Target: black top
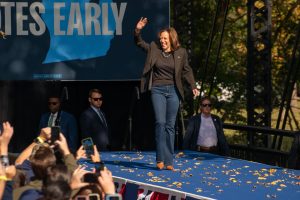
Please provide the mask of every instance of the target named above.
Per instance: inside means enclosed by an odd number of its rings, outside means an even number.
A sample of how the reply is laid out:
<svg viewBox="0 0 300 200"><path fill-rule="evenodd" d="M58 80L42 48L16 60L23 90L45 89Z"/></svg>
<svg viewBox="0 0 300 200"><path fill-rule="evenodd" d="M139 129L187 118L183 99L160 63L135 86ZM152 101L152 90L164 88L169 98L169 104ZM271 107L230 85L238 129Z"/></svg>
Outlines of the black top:
<svg viewBox="0 0 300 200"><path fill-rule="evenodd" d="M174 57L172 53L165 53L161 52L163 53L159 56L158 57L154 66L153 77L153 86L166 85L174 85L175 66L174 65Z"/></svg>

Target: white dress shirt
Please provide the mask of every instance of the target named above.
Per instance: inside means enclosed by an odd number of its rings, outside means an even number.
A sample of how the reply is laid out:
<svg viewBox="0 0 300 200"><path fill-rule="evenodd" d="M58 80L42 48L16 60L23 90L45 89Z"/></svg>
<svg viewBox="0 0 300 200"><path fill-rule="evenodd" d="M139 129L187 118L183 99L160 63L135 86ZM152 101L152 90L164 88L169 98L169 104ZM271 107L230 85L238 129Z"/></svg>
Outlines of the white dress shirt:
<svg viewBox="0 0 300 200"><path fill-rule="evenodd" d="M218 142L216 129L215 127L212 119L211 116L207 117L205 117L202 113L201 116L201 123L200 127L197 141L197 145L204 147L210 147L217 146L217 142Z"/></svg>

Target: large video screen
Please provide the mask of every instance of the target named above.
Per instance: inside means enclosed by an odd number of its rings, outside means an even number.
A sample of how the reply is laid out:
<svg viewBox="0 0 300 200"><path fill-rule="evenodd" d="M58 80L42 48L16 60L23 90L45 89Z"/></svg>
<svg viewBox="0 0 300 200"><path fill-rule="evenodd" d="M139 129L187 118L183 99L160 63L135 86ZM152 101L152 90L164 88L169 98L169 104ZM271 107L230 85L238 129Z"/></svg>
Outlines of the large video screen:
<svg viewBox="0 0 300 200"><path fill-rule="evenodd" d="M6 35L0 38L0 80L136 80L140 79L146 55L142 50L135 46L133 32L137 21L142 17L148 17L148 24L143 30L142 35L145 41L149 42L157 39L157 32L162 28L169 26L169 0L39 0L0 0L0 30Z"/></svg>

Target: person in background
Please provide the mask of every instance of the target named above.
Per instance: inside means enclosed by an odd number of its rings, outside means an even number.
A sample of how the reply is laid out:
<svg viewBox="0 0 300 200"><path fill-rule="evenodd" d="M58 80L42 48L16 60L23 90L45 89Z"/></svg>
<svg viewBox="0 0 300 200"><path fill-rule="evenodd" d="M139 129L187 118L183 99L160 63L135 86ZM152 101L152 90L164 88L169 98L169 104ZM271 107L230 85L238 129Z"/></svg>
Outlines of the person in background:
<svg viewBox="0 0 300 200"><path fill-rule="evenodd" d="M203 97L200 102L201 113L192 117L189 121L183 143L183 149L186 149L198 151L219 154L228 156L230 152L229 151L229 147L224 134L223 127L223 123L219 117L211 113L211 109L212 105L211 101L209 97Z"/></svg>
<svg viewBox="0 0 300 200"><path fill-rule="evenodd" d="M181 47L176 30L172 27L159 30L158 36L159 42L151 42L150 44L144 41L141 36L141 32L148 22L147 18L142 17L136 25L134 33L135 44L147 53L147 57L145 63L141 80L141 93L148 91L146 90L151 90L151 96L155 117L155 130L156 152L156 165L158 169L164 169L165 165L167 170L173 170L173 159L175 135L175 123L180 101L184 98L184 93L182 79L186 80L195 96L199 96L199 92L196 88L196 84L194 79L193 72L188 62L188 55L185 49Z"/></svg>
<svg viewBox="0 0 300 200"><path fill-rule="evenodd" d="M109 131L107 121L105 116L101 108L103 101L103 97L101 91L97 89L91 89L89 92L89 96L88 100L90 104L90 107L85 110L81 115L80 120L81 135L83 139L89 137L91 137L94 143L99 151L106 151L108 150L109 140Z"/></svg>
<svg viewBox="0 0 300 200"><path fill-rule="evenodd" d="M59 126L63 134L68 142L69 148L73 154L76 151L78 147L78 138L77 123L75 117L71 114L61 109L61 102L59 97L54 95L51 96L49 96L48 100L48 104L49 112L43 114L41 117L39 125L39 130L46 127Z"/></svg>

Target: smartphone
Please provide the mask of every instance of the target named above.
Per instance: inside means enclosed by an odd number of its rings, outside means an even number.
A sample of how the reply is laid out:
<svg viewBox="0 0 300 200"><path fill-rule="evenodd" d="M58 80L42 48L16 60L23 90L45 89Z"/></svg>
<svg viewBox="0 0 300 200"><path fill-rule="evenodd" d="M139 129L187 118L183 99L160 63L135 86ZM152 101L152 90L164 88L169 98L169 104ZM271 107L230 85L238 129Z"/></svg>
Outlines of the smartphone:
<svg viewBox="0 0 300 200"><path fill-rule="evenodd" d="M99 183L98 180L98 175L94 173L86 173L83 177L83 182L88 183Z"/></svg>
<svg viewBox="0 0 300 200"><path fill-rule="evenodd" d="M122 200L122 196L119 194L112 194L108 195L105 195L105 200Z"/></svg>
<svg viewBox="0 0 300 200"><path fill-rule="evenodd" d="M100 175L100 171L103 171L105 167L104 162L100 162L96 164L95 165L96 172L95 173Z"/></svg>
<svg viewBox="0 0 300 200"><path fill-rule="evenodd" d="M100 200L100 195L96 193L92 193L87 196L89 196L89 200Z"/></svg>
<svg viewBox="0 0 300 200"><path fill-rule="evenodd" d="M94 153L94 146L93 141L91 137L89 137L84 139L83 138L82 143L83 147L86 153L87 158L91 158L91 155L95 154Z"/></svg>
<svg viewBox="0 0 300 200"><path fill-rule="evenodd" d="M75 198L75 200L88 200L88 196L84 195L77 195Z"/></svg>
<svg viewBox="0 0 300 200"><path fill-rule="evenodd" d="M60 127L58 126L54 126L52 127L51 128L51 144L52 144L57 140L59 139L59 135L61 131L60 132Z"/></svg>

